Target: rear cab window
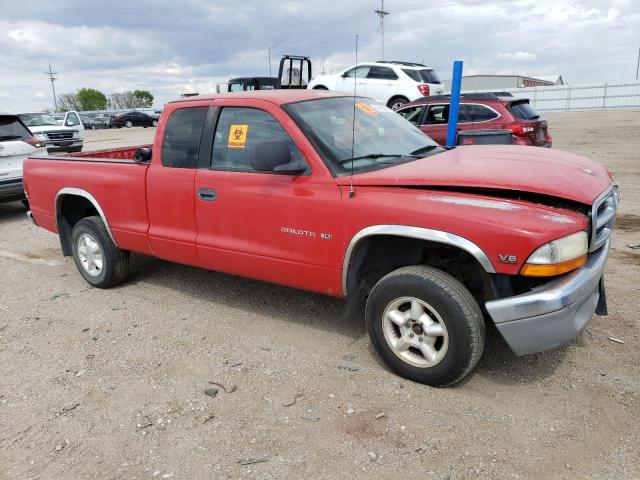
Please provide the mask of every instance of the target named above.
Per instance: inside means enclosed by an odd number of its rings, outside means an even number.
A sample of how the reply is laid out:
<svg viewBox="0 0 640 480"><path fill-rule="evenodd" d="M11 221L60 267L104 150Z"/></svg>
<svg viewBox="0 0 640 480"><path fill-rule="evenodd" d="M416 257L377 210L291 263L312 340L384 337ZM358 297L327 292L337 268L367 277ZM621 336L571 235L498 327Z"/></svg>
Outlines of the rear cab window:
<svg viewBox="0 0 640 480"><path fill-rule="evenodd" d="M30 138L31 134L27 128L25 128L19 120L17 116L11 115L0 115L0 142L18 140L24 140Z"/></svg>
<svg viewBox="0 0 640 480"><path fill-rule="evenodd" d="M240 107L223 107L218 118L213 145L211 163L211 168L217 170L225 170L243 172L266 173L255 170L251 163L252 154L257 145L263 142L276 141L282 141L288 144L292 161L307 163L292 139L280 124L277 119L267 112L256 108Z"/></svg>
<svg viewBox="0 0 640 480"><path fill-rule="evenodd" d="M199 149L205 118L208 111L208 107L189 107L175 110L170 116L163 133L161 156L161 162L164 167L177 168L196 168L198 164Z"/></svg>
<svg viewBox="0 0 640 480"><path fill-rule="evenodd" d="M512 102L509 107L509 110L516 118L524 120L536 120L540 118L540 116L531 106L528 101L524 100L525 101L520 101Z"/></svg>

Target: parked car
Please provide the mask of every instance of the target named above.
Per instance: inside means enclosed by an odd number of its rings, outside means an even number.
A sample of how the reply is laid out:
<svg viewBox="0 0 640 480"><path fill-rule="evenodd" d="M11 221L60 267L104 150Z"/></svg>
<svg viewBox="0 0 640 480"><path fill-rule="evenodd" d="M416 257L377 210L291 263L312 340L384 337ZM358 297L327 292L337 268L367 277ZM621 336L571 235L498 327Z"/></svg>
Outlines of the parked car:
<svg viewBox="0 0 640 480"><path fill-rule="evenodd" d="M492 321L515 353L528 354L554 348L575 338L587 325L594 313L606 313L603 277L619 197L608 169L577 155L553 150L491 145L443 149L386 106L369 99L307 90L270 90L186 98L166 104L152 149L148 145L85 153L66 160L32 156L25 163L25 183L35 224L58 234L64 256L72 256L82 277L94 287L105 288L123 283L128 273L129 251L347 299L346 312L356 312L366 300L366 323L373 346L390 368L408 379L436 386L452 385L473 370L483 353L486 323Z"/></svg>
<svg viewBox="0 0 640 480"><path fill-rule="evenodd" d="M80 114L80 118L83 125L85 129L93 129L91 130L99 129L103 129L107 128L105 122L101 118L84 114Z"/></svg>
<svg viewBox="0 0 640 480"><path fill-rule="evenodd" d="M141 126L145 127L153 126L153 127L157 126L158 120L145 113L137 111L131 111L124 113L119 113L111 117L110 122L111 126L119 128L125 127L130 128L134 126Z"/></svg>
<svg viewBox="0 0 640 480"><path fill-rule="evenodd" d="M105 113L95 113L91 114L87 114L96 121L102 123L106 126L103 128L110 128L112 127L111 123L111 119L113 115Z"/></svg>
<svg viewBox="0 0 640 480"><path fill-rule="evenodd" d="M23 184L23 161L30 155L47 155L46 144L41 140L34 137L17 115L0 113L0 201L24 200L26 202Z"/></svg>
<svg viewBox="0 0 640 480"><path fill-rule="evenodd" d="M395 110L405 104L425 96L440 94L444 92L441 82L434 70L418 63L394 61L380 61L372 63L364 63L353 66L335 75L325 75L316 77L308 84L308 89L322 89L353 93L355 88L356 94L373 98Z"/></svg>
<svg viewBox="0 0 640 480"><path fill-rule="evenodd" d="M461 96L458 118L458 132L466 132L470 130L510 130L513 135L513 143L519 145L552 147L552 138L548 131L548 123L531 106L528 99L509 96L501 96L484 92L483 94L465 94ZM421 98L402 107L396 111L416 126L439 144L445 145L449 118L450 96L446 95Z"/></svg>
<svg viewBox="0 0 640 480"><path fill-rule="evenodd" d="M62 124L51 115L46 113L22 113L18 114L21 120L28 128L33 133L36 138L45 142L49 153L58 152L79 152L83 149L84 135L84 128L80 120L79 113L72 111L64 114L61 120Z"/></svg>

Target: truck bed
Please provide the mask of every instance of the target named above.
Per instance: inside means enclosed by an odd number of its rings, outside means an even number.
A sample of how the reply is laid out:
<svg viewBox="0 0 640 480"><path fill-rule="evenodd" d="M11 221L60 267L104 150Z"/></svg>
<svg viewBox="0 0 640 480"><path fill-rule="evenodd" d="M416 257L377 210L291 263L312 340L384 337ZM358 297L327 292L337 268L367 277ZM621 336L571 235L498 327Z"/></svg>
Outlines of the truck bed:
<svg viewBox="0 0 640 480"><path fill-rule="evenodd" d="M116 163L129 163L133 162L133 157L136 151L141 148L151 148L152 144L145 144L143 145L107 149L95 150L86 152L82 152L54 155L39 158L44 159L57 160L80 161L105 162Z"/></svg>
<svg viewBox="0 0 640 480"><path fill-rule="evenodd" d="M57 233L56 211L64 208L64 196L70 194L93 198L101 207L116 242L122 248L145 252L149 251L146 235L149 225L146 201L146 173L149 163L134 163L133 154L141 147L150 147L151 145L135 146L58 155L29 157L25 162L24 184L29 196L30 207L34 221L40 226Z"/></svg>

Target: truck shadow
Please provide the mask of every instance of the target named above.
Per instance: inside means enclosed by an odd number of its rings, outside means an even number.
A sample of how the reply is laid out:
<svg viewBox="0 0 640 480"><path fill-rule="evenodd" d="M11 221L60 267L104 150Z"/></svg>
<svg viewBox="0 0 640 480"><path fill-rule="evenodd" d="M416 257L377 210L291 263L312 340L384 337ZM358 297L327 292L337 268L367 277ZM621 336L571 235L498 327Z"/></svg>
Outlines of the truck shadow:
<svg viewBox="0 0 640 480"><path fill-rule="evenodd" d="M141 255L131 255L131 269L127 284L142 282L173 289L197 299L238 309L254 315L265 315L290 322L312 326L348 337L355 341L367 334L364 322L361 317L343 318L343 301L328 296L198 268L181 265Z"/></svg>
<svg viewBox="0 0 640 480"><path fill-rule="evenodd" d="M323 295L212 271L177 264L141 255L132 255L131 270L127 284L134 284L141 282L172 289L196 299L238 309L253 315L265 315L289 322L306 325L350 338L354 342L367 336L363 308L346 319L343 314L344 301ZM456 386L461 387L476 374L492 382L508 385L535 383L550 377L566 355L569 347L560 348L549 352L521 357L514 355L493 325L488 324L487 328L486 343L483 356L475 372ZM387 369L370 344L368 349L377 364L383 369Z"/></svg>
<svg viewBox="0 0 640 480"><path fill-rule="evenodd" d="M27 220L26 214L27 210L21 202L14 202L0 203L0 225L1 225L17 221L18 220Z"/></svg>

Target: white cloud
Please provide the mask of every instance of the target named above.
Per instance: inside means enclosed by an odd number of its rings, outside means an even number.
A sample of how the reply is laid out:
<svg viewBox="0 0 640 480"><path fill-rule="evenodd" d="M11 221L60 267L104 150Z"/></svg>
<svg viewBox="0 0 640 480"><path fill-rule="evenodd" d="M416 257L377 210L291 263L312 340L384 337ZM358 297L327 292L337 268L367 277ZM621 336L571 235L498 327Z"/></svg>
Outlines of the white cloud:
<svg viewBox="0 0 640 480"><path fill-rule="evenodd" d="M537 55L529 52L518 51L516 52L508 52L497 55L497 58L503 60L519 62L528 62L537 59Z"/></svg>

